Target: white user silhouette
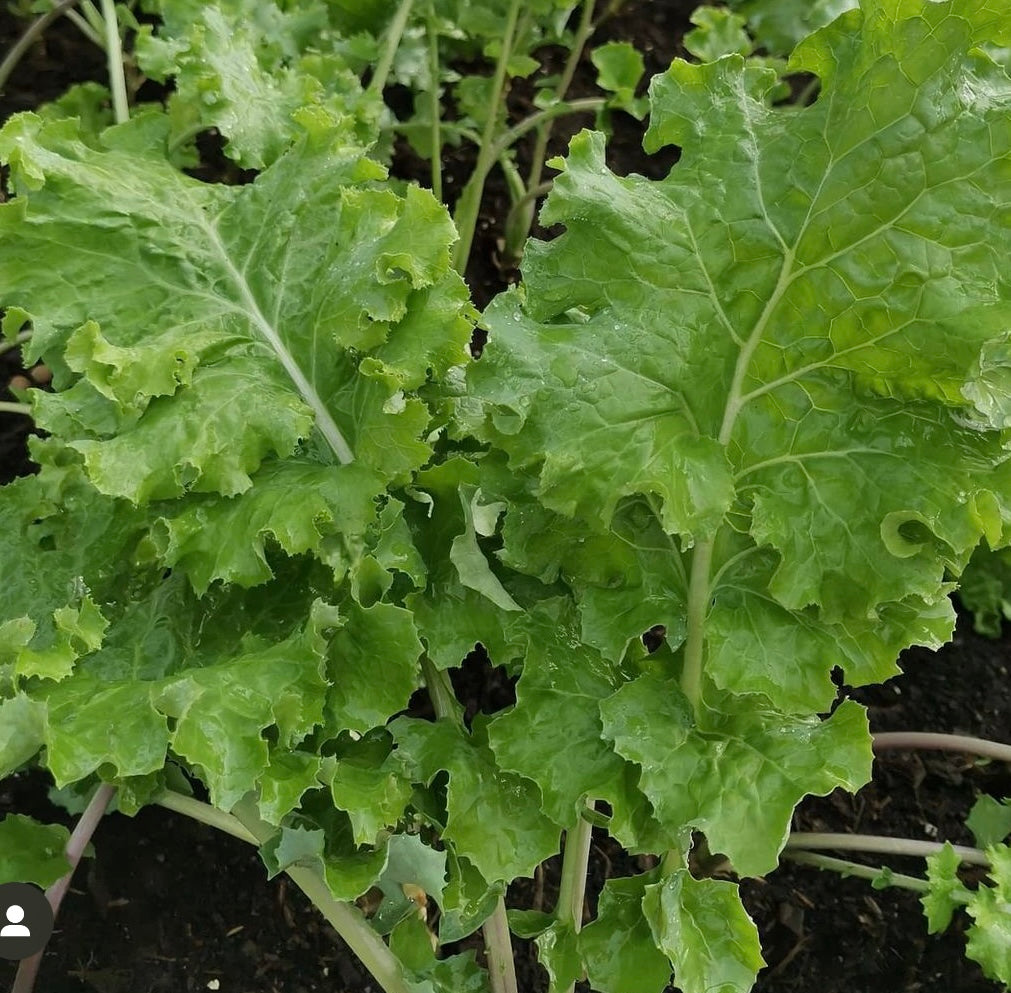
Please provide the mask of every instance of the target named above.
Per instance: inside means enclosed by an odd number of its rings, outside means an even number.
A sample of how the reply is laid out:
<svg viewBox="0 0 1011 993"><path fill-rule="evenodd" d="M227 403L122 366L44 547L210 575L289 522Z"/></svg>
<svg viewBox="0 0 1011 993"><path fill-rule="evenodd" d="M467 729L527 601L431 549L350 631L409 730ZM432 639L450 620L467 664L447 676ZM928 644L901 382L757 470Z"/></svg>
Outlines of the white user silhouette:
<svg viewBox="0 0 1011 993"><path fill-rule="evenodd" d="M20 923L24 919L25 913L22 907L18 905L10 905L6 911L6 917L9 923L0 930L0 937L30 937L31 933L28 927Z"/></svg>

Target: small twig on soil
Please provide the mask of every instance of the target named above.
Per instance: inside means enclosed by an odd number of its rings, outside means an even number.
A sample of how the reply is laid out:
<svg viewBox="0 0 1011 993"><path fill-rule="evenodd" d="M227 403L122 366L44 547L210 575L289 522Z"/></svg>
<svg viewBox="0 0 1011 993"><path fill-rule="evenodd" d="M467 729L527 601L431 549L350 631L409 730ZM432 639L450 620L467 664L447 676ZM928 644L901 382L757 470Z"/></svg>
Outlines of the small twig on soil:
<svg viewBox="0 0 1011 993"><path fill-rule="evenodd" d="M114 786L103 784L96 791L77 823L66 845L65 854L70 867L69 871L46 890L46 897L52 909L54 919L58 914L61 903L69 888L72 877L93 835L116 791ZM44 950L20 962L11 993L29 993L33 990Z"/></svg>
<svg viewBox="0 0 1011 993"><path fill-rule="evenodd" d="M40 16L29 26L10 50L0 65L0 93L4 90L7 81L20 61L32 45L52 22L77 3L77 0L62 0L57 5Z"/></svg>
<svg viewBox="0 0 1011 993"><path fill-rule="evenodd" d="M1011 763L1011 745L974 737L939 733L917 732L892 732L873 734L873 747L876 752L891 749L916 749L950 751L970 754Z"/></svg>
<svg viewBox="0 0 1011 993"><path fill-rule="evenodd" d="M940 852L946 847L944 843L923 841L911 839L855 834L835 833L793 832L786 842L786 849L826 849L860 851L903 856L926 857ZM984 852L978 849L964 846L952 845L954 851L963 862L987 867L991 864Z"/></svg>

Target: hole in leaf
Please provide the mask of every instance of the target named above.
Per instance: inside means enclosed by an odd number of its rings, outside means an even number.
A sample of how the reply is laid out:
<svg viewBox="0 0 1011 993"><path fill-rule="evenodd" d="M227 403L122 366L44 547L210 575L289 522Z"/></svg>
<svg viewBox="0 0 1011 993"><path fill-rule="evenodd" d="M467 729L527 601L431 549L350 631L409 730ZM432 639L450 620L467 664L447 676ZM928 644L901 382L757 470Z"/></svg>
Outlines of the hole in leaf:
<svg viewBox="0 0 1011 993"><path fill-rule="evenodd" d="M656 624L642 634L641 639L644 646L649 654L656 652L662 645L666 636L666 626L662 624Z"/></svg>
<svg viewBox="0 0 1011 993"><path fill-rule="evenodd" d="M474 359L479 359L488 340L488 331L479 327L474 328L469 346L471 354Z"/></svg>
<svg viewBox="0 0 1011 993"><path fill-rule="evenodd" d="M466 657L460 667L450 670L450 675L457 698L465 708L464 721L469 728L477 713L492 714L516 704L515 686L518 678L509 676L504 667L493 665L484 646L479 643Z"/></svg>

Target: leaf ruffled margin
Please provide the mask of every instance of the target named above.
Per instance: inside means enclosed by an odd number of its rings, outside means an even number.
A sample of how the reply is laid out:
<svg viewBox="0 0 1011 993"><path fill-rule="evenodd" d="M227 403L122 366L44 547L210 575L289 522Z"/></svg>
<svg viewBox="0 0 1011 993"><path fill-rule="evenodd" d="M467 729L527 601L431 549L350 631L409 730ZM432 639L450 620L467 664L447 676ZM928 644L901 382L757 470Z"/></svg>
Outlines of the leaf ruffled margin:
<svg viewBox="0 0 1011 993"><path fill-rule="evenodd" d="M448 264L454 230L443 208L419 188L393 194L346 122L311 107L294 115L295 140L252 184L240 188L202 184L166 162L167 120L151 111L84 142L75 121L16 116L0 133L0 155L9 162L16 198L0 209L0 240L17 245L2 261L3 303L34 329L28 350L54 368L57 393L35 395L36 420L54 436L32 448L43 472L2 491L5 599L0 635L0 685L5 732L0 744L0 767L8 773L44 747L49 767L61 785L97 775L129 783L136 803L161 789L167 754L186 761L225 810L256 786L279 820L316 781L321 747L345 731L365 732L404 707L419 681L420 644L409 612L385 599L396 583L409 590L425 583L424 566L403 523L394 494L433 453L426 391L464 362L473 319L466 288ZM374 649L383 655L382 693L371 688Z"/></svg>

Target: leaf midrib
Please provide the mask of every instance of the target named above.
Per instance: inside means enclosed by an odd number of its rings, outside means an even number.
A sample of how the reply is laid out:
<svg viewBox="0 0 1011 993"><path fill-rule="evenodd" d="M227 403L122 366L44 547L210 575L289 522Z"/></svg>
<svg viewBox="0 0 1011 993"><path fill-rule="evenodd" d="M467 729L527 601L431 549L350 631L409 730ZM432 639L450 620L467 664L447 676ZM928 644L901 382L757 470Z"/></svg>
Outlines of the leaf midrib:
<svg viewBox="0 0 1011 993"><path fill-rule="evenodd" d="M241 309L264 342L269 346L295 386L303 400L312 409L315 419L315 424L338 460L345 465L354 461L354 453L320 396L282 340L279 333L262 312L249 284L244 275L234 264L214 224L209 222L198 209L195 213L199 223L239 297Z"/></svg>

